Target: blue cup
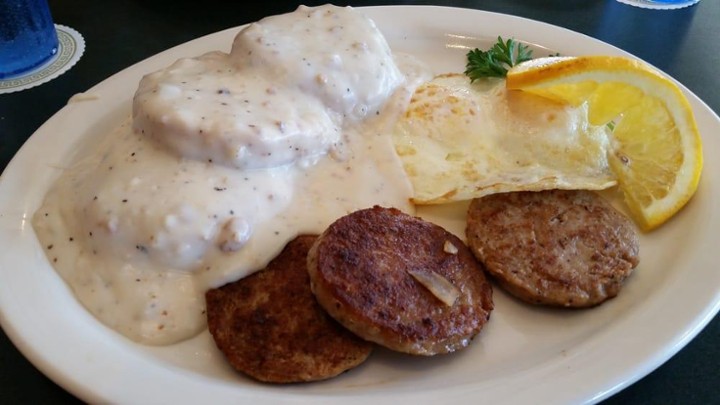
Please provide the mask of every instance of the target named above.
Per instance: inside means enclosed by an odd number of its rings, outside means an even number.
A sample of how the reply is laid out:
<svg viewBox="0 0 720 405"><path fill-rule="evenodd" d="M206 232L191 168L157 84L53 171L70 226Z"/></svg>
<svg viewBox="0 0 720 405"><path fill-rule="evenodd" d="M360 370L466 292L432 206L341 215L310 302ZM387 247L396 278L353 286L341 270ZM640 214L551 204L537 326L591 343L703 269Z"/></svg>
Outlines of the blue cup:
<svg viewBox="0 0 720 405"><path fill-rule="evenodd" d="M58 50L58 39L48 5L46 0L0 0L0 79L5 79L23 75L44 64L54 57Z"/></svg>
<svg viewBox="0 0 720 405"><path fill-rule="evenodd" d="M616 0L619 2L626 4L643 8L660 9L667 9L669 10L682 8L691 6L699 2L701 0Z"/></svg>

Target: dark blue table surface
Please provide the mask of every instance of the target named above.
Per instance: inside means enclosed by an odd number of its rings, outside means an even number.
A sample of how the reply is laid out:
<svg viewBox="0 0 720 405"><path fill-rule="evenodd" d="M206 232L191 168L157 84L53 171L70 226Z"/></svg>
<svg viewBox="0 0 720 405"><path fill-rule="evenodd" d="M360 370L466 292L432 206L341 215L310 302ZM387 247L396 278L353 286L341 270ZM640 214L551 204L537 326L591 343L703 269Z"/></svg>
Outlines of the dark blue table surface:
<svg viewBox="0 0 720 405"><path fill-rule="evenodd" d="M39 126L63 106L72 95L84 91L118 71L161 51L200 36L253 21L265 16L293 10L299 3L278 0L270 2L228 2L216 0L166 2L153 0L51 0L50 4L55 22L75 28L87 39L87 51L78 64L59 78L38 87L18 93L0 95L0 171L4 169L12 157ZM703 100L717 113L720 109L720 0L704 0L690 8L673 11L646 10L623 5L611 0L478 0L474 1L356 1L335 3L339 5L439 5L479 9L521 16L561 26L602 40L625 50L655 65L680 81ZM720 403L720 317L716 316L698 337L665 364L644 378L609 399L605 403L701 404ZM0 403L78 403L77 399L49 380L18 352L4 333L0 333ZM304 4L317 5L324 2L310 2Z"/></svg>

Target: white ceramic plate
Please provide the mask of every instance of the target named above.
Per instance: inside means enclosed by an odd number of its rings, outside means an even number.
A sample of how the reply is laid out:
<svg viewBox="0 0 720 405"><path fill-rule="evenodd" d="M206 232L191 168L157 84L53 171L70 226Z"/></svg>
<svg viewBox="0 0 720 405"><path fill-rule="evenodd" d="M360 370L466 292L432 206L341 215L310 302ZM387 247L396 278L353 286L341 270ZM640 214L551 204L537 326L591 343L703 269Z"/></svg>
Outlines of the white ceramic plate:
<svg viewBox="0 0 720 405"><path fill-rule="evenodd" d="M168 347L145 347L132 343L101 325L76 302L66 285L48 263L29 222L49 186L79 144L117 125L129 112L134 89L142 75L166 66L179 57L197 55L210 50L229 50L236 28L197 39L162 53L122 71L91 89L83 101L72 103L57 113L31 137L4 172L0 186L0 319L7 334L29 360L59 384L86 401L128 403L265 403L294 402L355 404L411 402L496 403L580 403L600 400L641 378L677 352L709 322L720 306L720 272L715 270L713 250L717 248L720 223L716 208L720 193L720 159L720 137L720 119L686 88L704 139L706 168L697 194L686 209L659 230L641 237L641 264L619 297L588 311L566 311L535 308L514 301L496 288L496 308L488 325L469 348L453 355L430 358L413 358L380 350L359 368L327 382L302 385L273 386L257 384L234 373L219 355L207 332L188 342ZM499 35L519 39L569 55L596 54L628 55L600 41L554 26L515 17L479 11L434 7L377 7L362 10L377 22L395 51L411 53L426 61L438 71L462 71L467 47L486 46ZM432 212L438 221L462 233L462 214L450 211Z"/></svg>

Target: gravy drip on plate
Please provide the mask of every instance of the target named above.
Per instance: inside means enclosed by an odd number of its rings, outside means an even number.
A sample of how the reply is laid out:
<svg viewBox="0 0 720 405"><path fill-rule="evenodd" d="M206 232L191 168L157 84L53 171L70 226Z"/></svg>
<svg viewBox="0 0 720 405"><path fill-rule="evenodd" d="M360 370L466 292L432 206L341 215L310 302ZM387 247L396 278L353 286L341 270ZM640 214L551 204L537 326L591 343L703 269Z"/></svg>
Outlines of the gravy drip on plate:
<svg viewBox="0 0 720 405"><path fill-rule="evenodd" d="M388 134L417 83L427 77L425 70L405 57L401 73L385 41L372 22L350 8L323 6L263 19L239 32L230 54L214 52L195 58L183 59L143 79L134 98L133 119L129 119L61 174L33 218L33 225L50 261L86 308L103 323L135 341L146 344L171 344L193 336L206 327L204 291L243 277L263 267L291 239L302 233L321 233L333 220L355 210L378 204L411 211L409 185Z"/></svg>

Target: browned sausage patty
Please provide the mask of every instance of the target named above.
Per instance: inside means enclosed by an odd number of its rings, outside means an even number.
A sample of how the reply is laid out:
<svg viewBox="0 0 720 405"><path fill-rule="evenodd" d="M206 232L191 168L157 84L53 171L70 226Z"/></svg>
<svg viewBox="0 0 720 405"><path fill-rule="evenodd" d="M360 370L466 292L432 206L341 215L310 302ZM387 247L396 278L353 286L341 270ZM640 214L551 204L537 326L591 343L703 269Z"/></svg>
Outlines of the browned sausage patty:
<svg viewBox="0 0 720 405"><path fill-rule="evenodd" d="M263 270L248 277L216 289L211 289L206 294L208 327L217 345L234 368L260 381L282 383L322 380L335 376L362 363L371 354L372 344L356 337L328 316L317 303L310 289L306 263L307 253L315 239L315 236L301 236L287 244L283 251Z"/></svg>
<svg viewBox="0 0 720 405"><path fill-rule="evenodd" d="M639 242L633 223L595 193L587 191L572 191L552 190L540 192L524 192L497 194L473 200L468 211L467 235L468 243L478 259L483 262L488 270L508 292L529 303L571 307L584 307L593 306L617 295L623 283L638 263Z"/></svg>
<svg viewBox="0 0 720 405"><path fill-rule="evenodd" d="M493 307L491 286L485 276L480 265L462 241L440 227L396 210L376 207L355 212L336 221L317 239L308 256L308 267L312 287L318 301L330 315L359 336L394 350L412 354L429 355L452 352L466 346L488 320ZM451 283L461 293L452 306L448 306L409 273L430 275L435 273Z"/></svg>

